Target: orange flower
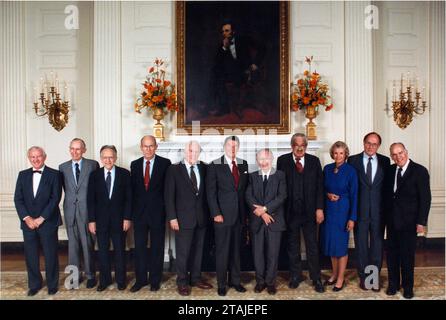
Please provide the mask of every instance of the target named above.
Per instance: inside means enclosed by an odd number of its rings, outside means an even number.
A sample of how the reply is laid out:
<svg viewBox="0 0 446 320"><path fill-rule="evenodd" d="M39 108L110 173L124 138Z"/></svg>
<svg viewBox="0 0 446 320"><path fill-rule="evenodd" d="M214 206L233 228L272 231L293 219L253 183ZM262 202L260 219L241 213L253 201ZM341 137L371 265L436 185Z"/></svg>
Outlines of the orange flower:
<svg viewBox="0 0 446 320"><path fill-rule="evenodd" d="M310 100L310 98L308 97L303 97L303 102L305 105L309 104Z"/></svg>
<svg viewBox="0 0 446 320"><path fill-rule="evenodd" d="M149 69L149 73L153 73L154 71L154 67L153 66Z"/></svg>
<svg viewBox="0 0 446 320"><path fill-rule="evenodd" d="M306 70L304 72L304 76L308 76L309 72L310 71Z"/></svg>
<svg viewBox="0 0 446 320"><path fill-rule="evenodd" d="M167 87L172 83L170 81L164 80L163 86L166 87Z"/></svg>
<svg viewBox="0 0 446 320"><path fill-rule="evenodd" d="M329 111L333 108L333 104L331 104L325 108L325 111Z"/></svg>

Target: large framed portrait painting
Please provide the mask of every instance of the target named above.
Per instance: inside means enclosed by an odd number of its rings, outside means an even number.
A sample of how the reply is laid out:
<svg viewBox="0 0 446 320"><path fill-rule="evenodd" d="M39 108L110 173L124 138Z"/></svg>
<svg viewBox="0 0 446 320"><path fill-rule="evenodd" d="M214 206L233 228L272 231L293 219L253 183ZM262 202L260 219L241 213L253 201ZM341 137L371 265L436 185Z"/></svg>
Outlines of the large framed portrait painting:
<svg viewBox="0 0 446 320"><path fill-rule="evenodd" d="M177 120L178 133L188 133L192 131L193 121L200 121L200 133L240 129L252 129L255 134L260 128L266 133L289 133L290 129L289 91L290 87L289 66L289 6L288 2L264 1L218 2L185 1L176 3L176 46L177 68L177 90L179 109Z"/></svg>

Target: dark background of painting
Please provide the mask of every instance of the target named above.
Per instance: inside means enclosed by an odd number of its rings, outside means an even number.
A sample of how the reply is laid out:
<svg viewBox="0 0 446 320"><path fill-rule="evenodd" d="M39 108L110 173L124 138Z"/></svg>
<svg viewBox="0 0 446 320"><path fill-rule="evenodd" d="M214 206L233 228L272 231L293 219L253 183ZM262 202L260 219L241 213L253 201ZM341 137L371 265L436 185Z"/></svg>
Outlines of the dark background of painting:
<svg viewBox="0 0 446 320"><path fill-rule="evenodd" d="M276 124L280 122L280 40L279 33L280 29L279 2L255 2L246 1L242 2L186 2L185 11L186 18L185 23L185 81L186 95L185 106L186 114L185 123L190 125L192 120L200 120L202 124ZM267 104L267 113L262 113L252 108L244 110L242 120L234 114L219 116L209 115L209 111L214 108L212 99L209 98L211 78L211 72L217 51L222 42L221 31L221 23L228 18L236 24L239 35L251 37L263 43L266 47L266 54L264 60L266 74L265 93Z"/></svg>

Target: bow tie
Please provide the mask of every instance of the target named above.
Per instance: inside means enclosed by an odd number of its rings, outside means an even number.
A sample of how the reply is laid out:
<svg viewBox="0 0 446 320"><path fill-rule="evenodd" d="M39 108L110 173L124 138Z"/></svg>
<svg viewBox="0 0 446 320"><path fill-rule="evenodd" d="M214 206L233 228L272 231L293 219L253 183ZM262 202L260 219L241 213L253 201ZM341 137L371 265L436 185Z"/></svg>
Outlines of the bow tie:
<svg viewBox="0 0 446 320"><path fill-rule="evenodd" d="M36 173L42 174L42 171L40 170L33 170L33 174Z"/></svg>

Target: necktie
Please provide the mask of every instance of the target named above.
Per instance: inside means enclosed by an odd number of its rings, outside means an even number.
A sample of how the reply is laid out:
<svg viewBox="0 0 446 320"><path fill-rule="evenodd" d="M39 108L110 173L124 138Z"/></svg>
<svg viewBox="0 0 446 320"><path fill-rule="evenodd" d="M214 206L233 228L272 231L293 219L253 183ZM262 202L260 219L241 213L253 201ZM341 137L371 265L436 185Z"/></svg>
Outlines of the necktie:
<svg viewBox="0 0 446 320"><path fill-rule="evenodd" d="M198 192L197 180L194 169L194 166L191 166L190 169L190 176L192 184L194 188L195 192Z"/></svg>
<svg viewBox="0 0 446 320"><path fill-rule="evenodd" d="M374 159L371 157L369 157L366 170L366 175L368 180L371 185L372 183L372 165L371 161Z"/></svg>
<svg viewBox="0 0 446 320"><path fill-rule="evenodd" d="M301 158L300 157L296 157L296 169L298 173L302 173L304 169L301 162L300 161Z"/></svg>
<svg viewBox="0 0 446 320"><path fill-rule="evenodd" d="M42 174L42 171L40 170L35 170L34 169L33 174L35 173Z"/></svg>
<svg viewBox="0 0 446 320"><path fill-rule="evenodd" d="M76 184L78 184L79 180L80 172L79 168L79 164L77 163L75 163L75 170Z"/></svg>
<svg viewBox="0 0 446 320"><path fill-rule="evenodd" d="M402 168L398 168L397 179L397 190L398 190L401 184L402 180Z"/></svg>
<svg viewBox="0 0 446 320"><path fill-rule="evenodd" d="M232 173L234 180L236 189L238 189L239 181L239 173L238 168L235 161L233 159L232 164Z"/></svg>
<svg viewBox="0 0 446 320"><path fill-rule="evenodd" d="M149 189L150 177L150 161L146 161L146 164L144 178L144 184L146 191Z"/></svg>
<svg viewBox="0 0 446 320"><path fill-rule="evenodd" d="M107 173L107 177L105 182L106 184L107 191L107 195L110 197L111 181L111 173L109 170Z"/></svg>
<svg viewBox="0 0 446 320"><path fill-rule="evenodd" d="M268 179L267 175L264 175L263 178L263 194L265 195L267 185L268 181Z"/></svg>

